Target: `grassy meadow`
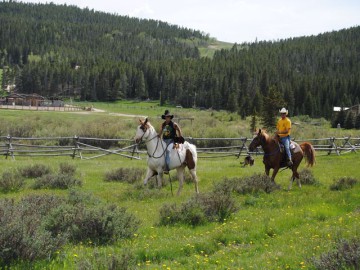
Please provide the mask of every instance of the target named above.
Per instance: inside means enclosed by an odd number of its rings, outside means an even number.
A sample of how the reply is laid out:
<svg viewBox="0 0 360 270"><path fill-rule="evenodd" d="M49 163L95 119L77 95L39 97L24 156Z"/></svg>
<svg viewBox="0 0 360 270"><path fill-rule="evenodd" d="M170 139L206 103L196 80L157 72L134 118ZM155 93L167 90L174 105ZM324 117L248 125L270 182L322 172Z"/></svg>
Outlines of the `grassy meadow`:
<svg viewBox="0 0 360 270"><path fill-rule="evenodd" d="M193 183L186 183L180 196L172 196L170 184L165 176L165 186L161 189L141 186L143 175L139 175L135 183L105 181L106 173L121 168L146 170L146 155L140 160L133 160L113 155L108 155L98 159L82 160L69 157L16 157L16 161L3 158L0 164L0 174L16 171L36 164L44 164L56 172L60 163L68 163L76 168L75 176L82 181L82 186L73 188L80 194L93 197L103 202L123 207L141 221L138 230L129 238L117 240L111 244L99 245L89 241L67 244L46 259L31 261L16 261L11 264L11 269L314 269L313 259L332 250L340 239L360 238L360 183L348 189L334 191L329 188L335 181L343 177L351 177L360 180L359 153L350 153L342 156L329 155L318 155L316 164L311 171L318 184L304 185L301 189L294 183L292 191L287 191L291 171L286 170L278 174L276 182L282 187L274 192L251 192L243 195L232 193L237 211L221 222L210 222L197 226L187 224L159 225L161 208L168 204L182 205L195 196ZM121 102L112 104L94 103L95 107L106 111L86 113L54 112L0 111L3 125L0 135L15 134L19 136L85 136L117 138L130 138L134 137L138 116L127 117L119 114L148 115L155 127L161 123L159 118L165 108L152 103ZM196 137L228 137L251 136L249 129L250 120L242 120L235 114L170 108L172 112L181 117L194 117L194 121L184 120L180 123L185 136ZM226 179L239 178L263 173L262 156L255 156L255 166L242 168L237 157L199 158L197 171L200 193L210 193ZM299 123L294 129L297 138L306 138L338 136L359 136L359 131L332 130L326 121L302 117L292 120ZM59 189L32 189L35 179L27 178L21 189L16 191L0 192L0 199L13 199L17 201L24 197L34 195L53 195L65 197L73 190ZM178 186L175 173L171 171L172 187L175 194ZM306 167L302 162L300 171Z"/></svg>

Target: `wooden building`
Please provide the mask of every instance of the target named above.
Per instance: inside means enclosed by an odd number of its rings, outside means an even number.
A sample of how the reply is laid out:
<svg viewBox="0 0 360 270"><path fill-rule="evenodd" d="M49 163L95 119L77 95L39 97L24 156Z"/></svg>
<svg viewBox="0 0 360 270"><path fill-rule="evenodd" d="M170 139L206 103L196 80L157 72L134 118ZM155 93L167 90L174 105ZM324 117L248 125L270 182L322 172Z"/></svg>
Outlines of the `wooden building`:
<svg viewBox="0 0 360 270"><path fill-rule="evenodd" d="M43 102L45 101L45 98L35 93L33 94L24 94L16 93L12 93L6 97L6 103L9 105L31 106L38 106Z"/></svg>

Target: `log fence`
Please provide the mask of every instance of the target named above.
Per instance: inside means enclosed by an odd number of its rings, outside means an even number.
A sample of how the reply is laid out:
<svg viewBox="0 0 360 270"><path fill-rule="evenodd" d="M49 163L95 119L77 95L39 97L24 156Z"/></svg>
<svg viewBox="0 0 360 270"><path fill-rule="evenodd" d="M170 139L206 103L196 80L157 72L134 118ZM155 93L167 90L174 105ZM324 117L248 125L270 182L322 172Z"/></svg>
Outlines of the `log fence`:
<svg viewBox="0 0 360 270"><path fill-rule="evenodd" d="M135 144L133 140L120 138L113 138L109 139L74 136L70 137L42 137L32 138L15 137L9 136L0 136L0 155L3 155L6 159L10 158L14 160L20 156L36 157L43 156L47 157L68 156L73 159L78 158L85 160L98 158L109 155L115 155L121 157L139 160L148 155L143 144ZM238 138L197 138L187 137L186 140L197 145L198 158L218 158L232 156L238 158L249 154L248 146L252 140L246 137ZM329 137L331 138L308 139L294 140L299 143L307 141L313 144L318 156L321 155L330 155L332 154L341 155L352 152L357 153L360 149L360 138L346 137ZM260 147L250 154L258 155L264 155Z"/></svg>

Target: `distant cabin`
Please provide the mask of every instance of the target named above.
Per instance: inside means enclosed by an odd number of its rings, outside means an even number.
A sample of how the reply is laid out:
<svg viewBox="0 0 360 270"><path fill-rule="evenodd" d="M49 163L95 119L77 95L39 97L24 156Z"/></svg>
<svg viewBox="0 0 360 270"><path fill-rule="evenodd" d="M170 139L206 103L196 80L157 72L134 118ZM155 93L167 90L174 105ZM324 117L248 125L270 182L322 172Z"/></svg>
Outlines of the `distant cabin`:
<svg viewBox="0 0 360 270"><path fill-rule="evenodd" d="M45 107L64 107L64 101L56 99L54 99L50 100L42 96L35 93L33 94L32 94L10 93L2 102L2 104L10 105L23 106Z"/></svg>
<svg viewBox="0 0 360 270"><path fill-rule="evenodd" d="M352 113L354 117L358 117L356 116L360 115L360 104L357 105L356 105L349 107L333 107L333 112L338 113L342 110L346 113L346 114L350 112Z"/></svg>
<svg viewBox="0 0 360 270"><path fill-rule="evenodd" d="M39 106L40 103L46 99L44 97L37 94L28 94L14 93L10 93L6 98L6 103L9 105L31 106Z"/></svg>

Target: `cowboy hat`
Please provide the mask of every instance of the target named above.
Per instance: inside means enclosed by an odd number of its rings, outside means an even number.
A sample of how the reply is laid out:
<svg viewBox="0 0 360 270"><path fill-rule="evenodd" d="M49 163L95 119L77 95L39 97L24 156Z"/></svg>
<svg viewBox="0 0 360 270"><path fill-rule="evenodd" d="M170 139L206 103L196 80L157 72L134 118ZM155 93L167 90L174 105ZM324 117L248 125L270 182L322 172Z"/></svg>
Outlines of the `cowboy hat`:
<svg viewBox="0 0 360 270"><path fill-rule="evenodd" d="M169 110L165 110L164 114L160 117L163 119L165 119L168 115L172 120L174 116L175 115L170 114Z"/></svg>
<svg viewBox="0 0 360 270"><path fill-rule="evenodd" d="M279 110L279 113L282 113L280 114L285 113L287 115L288 114L288 110L285 109L287 108L281 108L283 109Z"/></svg>

